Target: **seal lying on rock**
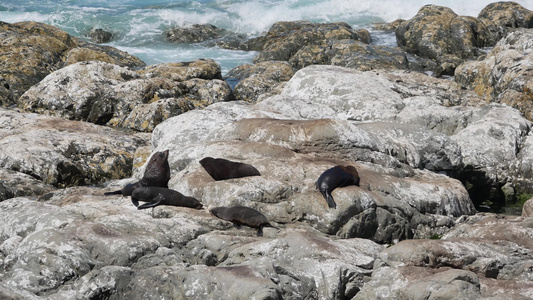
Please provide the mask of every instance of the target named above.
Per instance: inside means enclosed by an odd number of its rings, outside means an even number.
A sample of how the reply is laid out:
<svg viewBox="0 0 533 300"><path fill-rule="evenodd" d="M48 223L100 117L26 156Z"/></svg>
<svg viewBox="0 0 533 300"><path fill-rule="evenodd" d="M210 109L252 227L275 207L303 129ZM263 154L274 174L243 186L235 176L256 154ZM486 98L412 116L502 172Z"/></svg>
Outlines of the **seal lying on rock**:
<svg viewBox="0 0 533 300"><path fill-rule="evenodd" d="M268 227L277 228L270 224L267 218L263 214L256 210L252 208L241 206L235 206L233 207L217 207L210 210L213 215L221 219L232 222L236 228L240 228L242 224L243 225L254 228L258 228L257 236L263 236L263 227Z"/></svg>
<svg viewBox="0 0 533 300"><path fill-rule="evenodd" d="M338 187L343 187L351 185L359 186L360 179L357 170L352 166L344 166L338 165L323 172L318 179L315 184L316 188L318 188L322 194L328 204L329 208L336 208L336 204L331 194L334 189Z"/></svg>
<svg viewBox="0 0 533 300"><path fill-rule="evenodd" d="M203 206L196 198L192 197L185 196L177 191L171 189L160 187L137 187L133 192L131 196L132 203L139 209L144 209L161 205L168 205L175 206L188 207L197 209L201 209ZM139 201L148 202L139 206Z"/></svg>
<svg viewBox="0 0 533 300"><path fill-rule="evenodd" d="M220 158L206 157L199 161L200 163L213 179L217 181L229 179L234 178L238 178L250 176L259 176L261 175L258 170L254 167L248 164L237 162L235 162Z"/></svg>
<svg viewBox="0 0 533 300"><path fill-rule="evenodd" d="M121 189L117 191L103 193L107 195L121 194L124 196L130 196L135 189L142 186L168 187L168 182L170 179L170 168L168 162L169 149L165 150L166 151L157 152L153 155L148 163L144 173L143 177L140 181L133 183L128 184Z"/></svg>

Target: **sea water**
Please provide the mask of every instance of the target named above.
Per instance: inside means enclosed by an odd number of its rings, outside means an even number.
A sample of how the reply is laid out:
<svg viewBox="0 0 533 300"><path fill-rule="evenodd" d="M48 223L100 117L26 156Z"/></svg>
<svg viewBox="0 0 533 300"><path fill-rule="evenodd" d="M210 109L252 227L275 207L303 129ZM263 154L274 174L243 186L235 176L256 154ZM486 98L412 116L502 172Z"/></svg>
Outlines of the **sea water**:
<svg viewBox="0 0 533 300"><path fill-rule="evenodd" d="M457 0L328 0L203 0L85 0L0 0L0 21L11 23L22 21L36 21L56 26L77 37L88 40L87 35L90 30L99 28L110 31L114 34L113 40L107 44L128 52L140 58L148 65L157 63L190 61L199 58L212 58L221 65L223 74L236 66L252 62L257 52L229 50L197 44L176 44L165 40L165 32L173 27L197 24L209 24L251 37L264 34L275 22L305 20L316 22L346 22L356 29L363 28L370 30L373 37L373 43L391 46L396 46L396 41L393 34L372 31L372 23L390 22L400 18L405 19L412 18L423 5L434 4L449 7L459 15L476 16L486 5L496 1L471 0L471 1ZM533 0L516 0L525 7L533 11Z"/></svg>

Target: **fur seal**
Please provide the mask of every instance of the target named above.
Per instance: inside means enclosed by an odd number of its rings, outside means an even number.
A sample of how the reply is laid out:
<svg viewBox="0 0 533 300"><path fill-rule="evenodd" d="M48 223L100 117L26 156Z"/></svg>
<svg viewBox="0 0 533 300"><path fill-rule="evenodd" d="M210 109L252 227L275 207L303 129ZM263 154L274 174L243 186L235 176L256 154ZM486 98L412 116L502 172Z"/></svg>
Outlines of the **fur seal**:
<svg viewBox="0 0 533 300"><path fill-rule="evenodd" d="M211 177L216 181L229 179L234 178L238 178L250 176L259 176L261 175L258 170L254 167L248 164L237 162L235 162L220 158L206 157L199 161L199 162Z"/></svg>
<svg viewBox="0 0 533 300"><path fill-rule="evenodd" d="M148 187L142 186L135 189L132 194L131 197L132 202L139 210L157 206L160 205L165 205L187 207L198 209L200 209L204 206L195 198L186 196L174 190L162 187ZM139 206L139 201L148 202Z"/></svg>
<svg viewBox="0 0 533 300"><path fill-rule="evenodd" d="M322 173L316 182L315 185L320 191L328 204L329 208L336 208L336 204L331 194L334 189L338 187L343 187L351 185L359 186L360 179L357 170L352 166L344 166L338 165L334 167L329 169Z"/></svg>
<svg viewBox="0 0 533 300"><path fill-rule="evenodd" d="M210 210L211 213L218 218L228 221L232 222L236 228L240 228L242 224L243 225L254 228L258 228L257 236L263 236L263 227L268 227L277 228L270 224L267 218L263 214L256 210L252 208L241 206L235 206L233 207L217 207Z"/></svg>
<svg viewBox="0 0 533 300"><path fill-rule="evenodd" d="M156 153L152 155L152 156L146 167L143 177L140 181L133 183L128 184L120 190L109 192L103 193L106 195L122 194L122 196L130 196L134 190L138 187L145 186L168 187L168 182L170 179L170 168L168 162L169 149Z"/></svg>

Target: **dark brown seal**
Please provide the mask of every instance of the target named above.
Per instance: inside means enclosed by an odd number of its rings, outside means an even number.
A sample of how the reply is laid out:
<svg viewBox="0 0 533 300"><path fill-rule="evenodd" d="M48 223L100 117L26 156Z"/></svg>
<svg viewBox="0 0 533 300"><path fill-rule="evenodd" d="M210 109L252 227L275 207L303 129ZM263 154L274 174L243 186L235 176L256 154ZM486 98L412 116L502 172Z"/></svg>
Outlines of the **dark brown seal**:
<svg viewBox="0 0 533 300"><path fill-rule="evenodd" d="M144 173L143 177L140 181L133 183L128 184L121 189L117 191L103 193L107 195L121 194L124 196L130 196L135 188L143 186L168 187L168 182L170 179L170 168L168 162L169 149L159 152L154 153L148 163Z"/></svg>
<svg viewBox="0 0 533 300"><path fill-rule="evenodd" d="M174 190L162 187L146 187L142 186L135 189L131 196L132 203L139 209L144 209L161 205L165 205L187 207L198 209L200 209L204 206L195 198L186 196ZM148 202L139 206L139 201Z"/></svg>
<svg viewBox="0 0 533 300"><path fill-rule="evenodd" d="M334 189L338 187L343 187L351 185L359 186L360 179L357 170L352 166L344 166L338 165L323 172L318 179L315 184L316 188L318 188L322 194L328 204L329 208L336 208L336 204L331 194Z"/></svg>
<svg viewBox="0 0 533 300"><path fill-rule="evenodd" d="M220 180L224 180L234 178L238 178L250 176L259 176L261 175L258 170L254 167L248 164L237 162L235 162L220 158L206 157L199 161L204 168L211 176L216 181Z"/></svg>
<svg viewBox="0 0 533 300"><path fill-rule="evenodd" d="M241 206L235 206L233 207L217 207L210 210L213 215L221 219L232 222L236 228L240 228L242 224L243 225L254 228L258 228L257 236L263 236L263 227L270 227L277 228L270 224L267 218L263 214L256 210L252 208Z"/></svg>

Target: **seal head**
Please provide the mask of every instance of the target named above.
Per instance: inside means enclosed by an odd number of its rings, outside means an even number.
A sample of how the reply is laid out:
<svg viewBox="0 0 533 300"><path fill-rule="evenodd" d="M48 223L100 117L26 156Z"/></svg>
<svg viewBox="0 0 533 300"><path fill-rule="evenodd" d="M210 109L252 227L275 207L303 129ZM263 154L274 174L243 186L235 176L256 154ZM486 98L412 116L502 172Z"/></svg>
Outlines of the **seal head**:
<svg viewBox="0 0 533 300"><path fill-rule="evenodd" d="M359 186L360 179L357 170L352 166L346 166L338 165L334 167L329 169L322 173L316 182L315 185L319 190L321 192L327 203L329 208L336 208L336 204L331 194L331 193L335 188L348 186L353 185Z"/></svg>

